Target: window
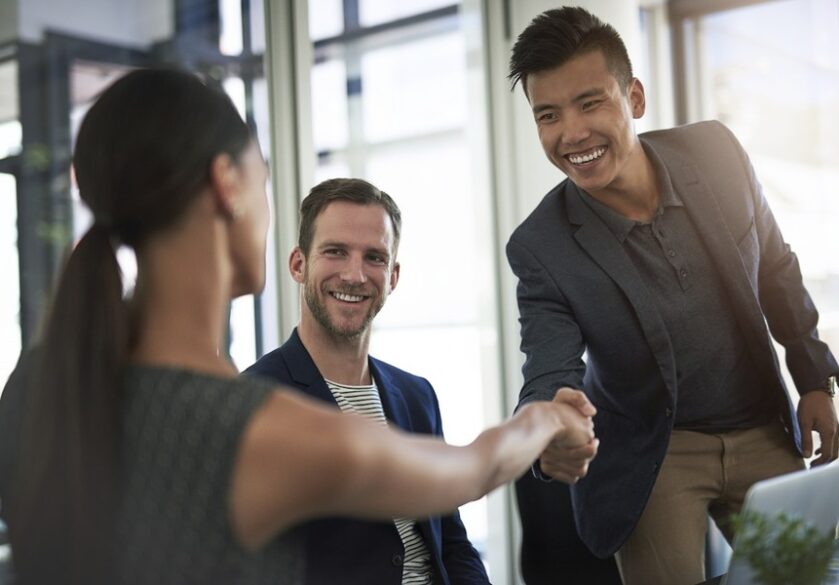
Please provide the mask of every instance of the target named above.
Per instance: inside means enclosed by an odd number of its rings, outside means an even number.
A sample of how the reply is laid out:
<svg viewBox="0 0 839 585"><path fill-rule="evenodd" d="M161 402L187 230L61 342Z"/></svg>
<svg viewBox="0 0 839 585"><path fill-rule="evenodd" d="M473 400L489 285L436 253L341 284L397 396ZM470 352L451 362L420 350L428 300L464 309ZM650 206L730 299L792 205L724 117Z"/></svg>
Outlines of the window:
<svg viewBox="0 0 839 585"><path fill-rule="evenodd" d="M0 173L0 273L4 275L4 285L0 289L0 362L0 394L7 378L16 364L21 348L20 311L19 266L17 245L17 189L15 175Z"/></svg>
<svg viewBox="0 0 839 585"><path fill-rule="evenodd" d="M7 378L16 364L22 343L18 239L17 178L13 171L18 166L14 163L21 151L22 139L22 127L19 119L18 84L18 61L12 57L0 63L0 272L4 275L4 285L0 291L0 394Z"/></svg>
<svg viewBox="0 0 839 585"><path fill-rule="evenodd" d="M20 28L33 38L27 43L0 47L0 172L6 173L0 186L0 247L9 242L19 253L23 274L19 293L7 286L2 293L18 295L18 304L3 302L2 332L15 332L24 340L14 347L6 343L0 348L0 381L5 381L6 353L19 353L21 345L30 344L41 318L66 246L83 234L93 220L74 187L70 171L70 154L79 124L97 94L134 67L167 63L188 69L223 87L259 138L265 156L270 153L267 90L263 71L264 21L262 0L207 0L190 4L163 0L150 9L144 5L128 6L129 12L99 11L86 5L71 11L55 10L46 1L32 0ZM249 366L263 350L264 344L276 345L276 293L263 298L245 297L231 303L228 352L239 367ZM137 269L131 252L122 249L118 255L130 289ZM9 184L20 164L39 165L37 173L25 173ZM275 286L273 258L268 258L268 292ZM47 84L30 72L43 70L51 74ZM16 263L17 255L3 253L3 260ZM7 234L8 224L15 227L13 235ZM11 208L5 199L11 190ZM61 34L43 31L60 28Z"/></svg>

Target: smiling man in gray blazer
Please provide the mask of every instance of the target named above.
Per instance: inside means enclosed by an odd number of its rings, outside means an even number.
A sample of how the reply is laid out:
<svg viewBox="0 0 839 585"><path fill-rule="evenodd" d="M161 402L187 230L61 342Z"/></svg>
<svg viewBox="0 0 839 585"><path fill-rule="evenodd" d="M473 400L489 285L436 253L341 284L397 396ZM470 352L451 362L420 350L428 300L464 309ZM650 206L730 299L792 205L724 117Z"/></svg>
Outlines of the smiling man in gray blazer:
<svg viewBox="0 0 839 585"><path fill-rule="evenodd" d="M551 191L511 237L506 254L517 277L525 380L520 401L550 400L558 386L582 388L599 411L594 420L601 447L586 476L571 488L576 524L582 539L597 556L616 555L625 585L692 584L705 579L702 554L708 513L730 537L724 520L739 509L746 491L757 480L802 468L812 449L812 431L820 435L817 465L837 458L837 421L831 397L839 365L817 336L817 311L803 285L797 259L783 239L745 152L730 131L717 121L637 135L633 123L645 111L645 96L617 32L581 8L566 8L544 12L523 31L513 50L510 79L522 84L533 113L540 140L548 159L569 177ZM788 398L771 337L786 347L786 361L800 396L797 412ZM541 459L541 473L562 478L564 470L551 464L558 454L546 452Z"/></svg>

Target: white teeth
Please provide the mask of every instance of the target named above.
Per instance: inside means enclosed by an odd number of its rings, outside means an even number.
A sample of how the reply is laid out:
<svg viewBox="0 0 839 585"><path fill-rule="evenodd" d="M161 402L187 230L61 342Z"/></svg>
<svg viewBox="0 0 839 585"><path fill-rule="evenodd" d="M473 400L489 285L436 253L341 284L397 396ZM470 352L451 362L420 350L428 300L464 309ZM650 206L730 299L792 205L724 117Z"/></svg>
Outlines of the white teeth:
<svg viewBox="0 0 839 585"><path fill-rule="evenodd" d="M574 164L581 164L595 160L601 157L605 153L606 149L602 147L596 149L589 154L581 156L579 155L567 155L568 160Z"/></svg>
<svg viewBox="0 0 839 585"><path fill-rule="evenodd" d="M354 295L345 294L347 293L334 292L332 294L336 299L347 302L358 302L362 301L366 297Z"/></svg>

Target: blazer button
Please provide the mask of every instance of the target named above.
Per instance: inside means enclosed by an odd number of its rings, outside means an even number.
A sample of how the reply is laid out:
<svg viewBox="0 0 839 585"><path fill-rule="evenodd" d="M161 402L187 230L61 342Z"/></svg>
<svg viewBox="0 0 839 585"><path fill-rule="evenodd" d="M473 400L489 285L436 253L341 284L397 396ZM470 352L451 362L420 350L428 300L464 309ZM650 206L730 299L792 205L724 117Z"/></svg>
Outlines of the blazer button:
<svg viewBox="0 0 839 585"><path fill-rule="evenodd" d="M672 409L668 407L665 410L665 415L668 419L669 418L672 416Z"/></svg>
<svg viewBox="0 0 839 585"><path fill-rule="evenodd" d="M400 566L403 564L403 560L402 556L398 554L394 554L392 557L392 564L395 566Z"/></svg>

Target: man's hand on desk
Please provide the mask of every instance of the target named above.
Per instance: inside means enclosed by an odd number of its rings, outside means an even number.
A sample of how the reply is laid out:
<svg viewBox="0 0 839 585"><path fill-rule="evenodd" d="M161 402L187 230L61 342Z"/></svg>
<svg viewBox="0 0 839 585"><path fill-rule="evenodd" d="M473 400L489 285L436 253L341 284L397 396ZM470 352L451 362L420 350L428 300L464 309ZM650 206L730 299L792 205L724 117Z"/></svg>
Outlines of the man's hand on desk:
<svg viewBox="0 0 839 585"><path fill-rule="evenodd" d="M559 433L540 456L540 468L542 473L564 483L573 484L580 478L586 475L589 464L596 454L599 442L594 433L593 417L596 411L583 392L569 388L560 388L556 394L553 402L564 405L563 421L566 429Z"/></svg>
<svg viewBox="0 0 839 585"><path fill-rule="evenodd" d="M803 455L806 459L813 454L813 443L812 432L818 432L822 445L816 450L816 455L821 455L810 463L813 465L819 465L833 461L839 456L839 427L832 397L826 392L819 390L814 390L801 395L798 407L798 417L801 430Z"/></svg>

